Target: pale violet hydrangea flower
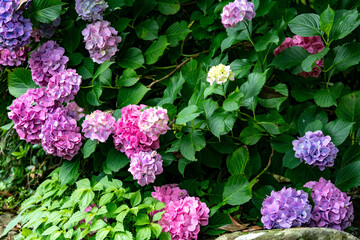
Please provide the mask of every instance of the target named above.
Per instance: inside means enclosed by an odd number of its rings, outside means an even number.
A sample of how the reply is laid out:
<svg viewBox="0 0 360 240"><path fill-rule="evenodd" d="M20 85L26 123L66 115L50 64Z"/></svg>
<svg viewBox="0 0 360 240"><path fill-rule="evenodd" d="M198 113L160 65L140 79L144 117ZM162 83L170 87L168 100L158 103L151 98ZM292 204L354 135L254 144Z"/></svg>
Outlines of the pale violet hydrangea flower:
<svg viewBox="0 0 360 240"><path fill-rule="evenodd" d="M327 181L323 178L320 178L318 182L314 181L311 181L305 184L304 186L312 189L311 196L315 204L312 213L309 225L311 227L317 227L332 228L338 230L343 230L349 227L354 219L354 212L353 205L346 193L342 192L331 183L331 181Z"/></svg>
<svg viewBox="0 0 360 240"><path fill-rule="evenodd" d="M231 71L230 66L226 66L222 64L219 64L219 65L211 67L209 71L206 79L210 84L211 85L215 82L218 84L222 84L228 81L229 80L233 81L235 77L234 73Z"/></svg>
<svg viewBox="0 0 360 240"><path fill-rule="evenodd" d="M97 140L101 142L105 142L108 138L114 131L115 129L115 125L114 127L115 121L116 121L114 117L112 117L110 113L105 113L99 110L97 110L90 114L91 115L86 115L84 122L82 124L82 130L86 138L90 138L92 140Z"/></svg>
<svg viewBox="0 0 360 240"><path fill-rule="evenodd" d="M310 131L306 132L304 137L300 137L299 139L292 142L293 146L293 150L295 151L295 157L299 159L309 165L318 166L320 170L324 170L326 166L327 167L332 167L334 164L334 160L337 156L338 150L335 146L331 141L331 136L324 136L321 130L313 132Z"/></svg>
<svg viewBox="0 0 360 240"><path fill-rule="evenodd" d="M68 103L65 108L67 111L69 116L73 118L77 121L78 121L85 116L84 111L84 109L79 107L76 103L77 102L73 101L69 103Z"/></svg>
<svg viewBox="0 0 360 240"><path fill-rule="evenodd" d="M177 201L184 198L189 196L187 191L185 190L180 189L178 186L178 184L168 184L160 187L154 186L154 189L155 191L151 193L152 197L155 198L160 201L167 204L168 203L172 201Z"/></svg>
<svg viewBox="0 0 360 240"><path fill-rule="evenodd" d="M250 21L256 16L256 14L254 10L254 4L245 0L236 0L233 2L231 2L223 8L223 11L221 15L222 20L222 24L223 24L225 28L230 28L235 27L238 22L244 22L245 20L246 19Z"/></svg>
<svg viewBox="0 0 360 240"><path fill-rule="evenodd" d="M74 69L66 69L56 74L50 78L48 85L47 91L51 97L52 96L55 99L62 102L64 101L67 102L74 99L76 94L80 89L82 78Z"/></svg>
<svg viewBox="0 0 360 240"><path fill-rule="evenodd" d="M0 46L0 65L7 66L19 66L25 61L27 57L27 53L30 51L30 47L22 47L17 50L11 51L7 49L2 49Z"/></svg>
<svg viewBox="0 0 360 240"><path fill-rule="evenodd" d="M153 140L155 140L159 138L159 136L164 134L170 129L168 125L168 120L169 120L166 109L159 107L150 107L150 108L143 110L140 115L138 125L140 130Z"/></svg>
<svg viewBox="0 0 360 240"><path fill-rule="evenodd" d="M308 199L308 194L301 190L297 190L292 188L284 188L278 192L272 191L270 196L267 196L262 205L261 212L262 216L261 220L264 225L264 228L268 229L277 228L284 228L299 227L308 222L311 216L311 206Z"/></svg>
<svg viewBox="0 0 360 240"><path fill-rule="evenodd" d="M144 186L154 182L157 174L158 175L163 172L161 155L156 152L157 151L154 151L150 152L142 152L136 153L131 156L129 172L133 175L134 180L138 180L137 181L140 186Z"/></svg>
<svg viewBox="0 0 360 240"><path fill-rule="evenodd" d="M76 11L83 20L91 21L102 20L103 20L102 14L108 7L108 5L106 1L102 0L76 0L75 3L75 7Z"/></svg>

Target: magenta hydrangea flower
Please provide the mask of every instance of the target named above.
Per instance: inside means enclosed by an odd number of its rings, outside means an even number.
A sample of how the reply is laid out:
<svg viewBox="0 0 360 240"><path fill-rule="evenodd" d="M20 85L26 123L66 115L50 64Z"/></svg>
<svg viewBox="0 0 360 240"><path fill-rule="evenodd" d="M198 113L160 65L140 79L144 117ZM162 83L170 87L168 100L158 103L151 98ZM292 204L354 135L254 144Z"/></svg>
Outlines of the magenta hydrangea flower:
<svg viewBox="0 0 360 240"><path fill-rule="evenodd" d="M133 175L134 180L138 180L137 181L140 186L144 186L154 182L157 174L158 175L163 172L161 155L156 152L157 151L154 151L150 152L142 152L136 153L131 156L129 172Z"/></svg>
<svg viewBox="0 0 360 240"><path fill-rule="evenodd" d="M21 11L13 12L13 13L10 21L6 22L7 21L0 21L0 48L7 49L11 51L16 50L30 43L30 38L32 30L32 24L29 19L24 19Z"/></svg>
<svg viewBox="0 0 360 240"><path fill-rule="evenodd" d="M206 204L200 201L199 198L191 197L187 197L176 201L171 201L166 204L165 211L158 223L159 223L162 228L164 232L169 232L173 240L190 240L197 239L198 234L200 231L200 226L205 226L208 224L209 214L209 209Z"/></svg>
<svg viewBox="0 0 360 240"><path fill-rule="evenodd" d="M167 110L160 107L152 107L142 111L140 116L139 119L138 125L141 131L147 135L147 136L153 140L158 140L159 136L165 134L170 128L169 129L168 122L169 118L167 114Z"/></svg>
<svg viewBox="0 0 360 240"><path fill-rule="evenodd" d="M60 157L70 160L78 153L82 144L82 137L80 131L80 127L78 127L75 119L70 117L65 109L59 107L51 114L50 114L42 127L40 136L42 144L43 149L49 154Z"/></svg>
<svg viewBox="0 0 360 240"><path fill-rule="evenodd" d="M108 138L115 130L115 125L114 127L115 121L116 121L114 117L112 117L110 113L105 113L99 110L97 110L90 114L91 115L86 115L84 122L82 124L82 130L86 138L90 138L92 140L97 140L101 142L105 142Z"/></svg>
<svg viewBox="0 0 360 240"><path fill-rule="evenodd" d="M311 216L311 206L308 199L308 194L302 190L298 190L291 188L284 188L278 192L272 191L270 196L267 196L265 200L263 201L261 211L262 216L261 220L264 225L264 228L268 229L277 228L284 228L299 227L304 224L308 222Z"/></svg>
<svg viewBox="0 0 360 240"><path fill-rule="evenodd" d="M29 61L29 65L32 73L33 80L40 86L47 86L49 81L51 77L64 70L69 59L68 57L64 56L65 49L59 46L56 42L52 41L47 41L31 54Z"/></svg>
<svg viewBox="0 0 360 240"><path fill-rule="evenodd" d="M64 101L67 102L74 99L76 94L80 89L82 78L74 69L68 69L61 71L56 74L50 78L47 91L49 95L53 97L53 98L62 102Z"/></svg>
<svg viewBox="0 0 360 240"><path fill-rule="evenodd" d="M113 136L114 140L115 148L126 154L130 159L133 154L141 152L150 152L155 149L159 149L159 139L154 140L146 135L139 127L139 122L141 113L141 109L145 108L145 105L129 105L121 109L122 116L115 124L115 131Z"/></svg>
<svg viewBox="0 0 360 240"><path fill-rule="evenodd" d="M322 51L325 47L324 43L322 41L320 36L303 37L298 35L296 35L292 38L286 38L282 44L274 50L274 55L276 56L277 55L285 49L292 46L299 46L303 48L309 52L311 54L315 54ZM318 60L313 68L313 71L309 72L302 72L297 75L299 75L305 77L305 78L310 77L317 77L319 76L321 72L321 68L323 67L323 62L321 58L320 60Z"/></svg>
<svg viewBox="0 0 360 240"><path fill-rule="evenodd" d="M87 26L82 32L83 37L84 35L85 47L89 52L91 57L94 62L101 64L111 59L115 54L118 50L118 45L121 41L121 37L117 35L118 33L114 28L110 26L110 22L106 21L98 21L87 25Z"/></svg>
<svg viewBox="0 0 360 240"><path fill-rule="evenodd" d="M151 193L151 194L153 198L155 198L160 201L167 204L168 203L172 201L177 201L181 199L183 199L189 196L187 191L179 188L178 185L179 184L168 184L160 187L154 186L154 190L156 191Z"/></svg>
<svg viewBox="0 0 360 240"><path fill-rule="evenodd" d="M73 102L75 101L68 103L65 108L65 110L67 110L69 116L73 118L77 121L78 121L85 116L84 111L84 109L79 107L76 103L77 102Z"/></svg>
<svg viewBox="0 0 360 240"><path fill-rule="evenodd" d="M352 221L354 220L353 205L346 193L342 192L331 183L331 181L327 181L323 178L320 178L318 182L314 181L311 181L305 184L304 186L312 189L311 196L315 204L312 213L309 225L311 227L319 227L332 228L338 230L343 230L350 226Z"/></svg>
<svg viewBox="0 0 360 240"><path fill-rule="evenodd" d="M53 111L53 110L58 104L54 99L47 95L45 88L40 88L36 89L28 89L27 92L14 101L10 107L9 106L10 111L7 116L14 122L14 126L20 138L30 143L37 144L41 142L39 136L41 132L41 129L45 122L48 116L48 113Z"/></svg>
<svg viewBox="0 0 360 240"><path fill-rule="evenodd" d="M236 0L233 2L231 2L223 8L223 11L221 15L222 19L222 24L223 24L225 28L230 28L235 27L238 22L244 22L245 18L250 21L256 16L256 14L254 10L254 4L245 0Z"/></svg>
<svg viewBox="0 0 360 240"><path fill-rule="evenodd" d="M14 0L2 0L0 3L0 22L7 22L11 21L13 13L14 13L17 8L18 4L18 1Z"/></svg>
<svg viewBox="0 0 360 240"><path fill-rule="evenodd" d="M102 13L109 7L108 4L103 0L76 0L75 3L75 7L76 11L83 20L91 21L102 20L103 20Z"/></svg>
<svg viewBox="0 0 360 240"><path fill-rule="evenodd" d="M7 66L19 66L25 61L27 57L27 53L30 51L30 47L22 47L17 50L11 51L7 49L2 49L0 46L0 65Z"/></svg>
<svg viewBox="0 0 360 240"><path fill-rule="evenodd" d="M338 150L335 146L331 141L331 136L324 136L321 130L317 131L313 132L310 131L306 132L304 137L300 137L299 139L292 142L293 146L293 150L295 151L295 157L300 159L302 161L304 160L306 164L312 165L314 166L318 166L321 171L325 169L325 167L332 167L334 164L334 159L336 158Z"/></svg>

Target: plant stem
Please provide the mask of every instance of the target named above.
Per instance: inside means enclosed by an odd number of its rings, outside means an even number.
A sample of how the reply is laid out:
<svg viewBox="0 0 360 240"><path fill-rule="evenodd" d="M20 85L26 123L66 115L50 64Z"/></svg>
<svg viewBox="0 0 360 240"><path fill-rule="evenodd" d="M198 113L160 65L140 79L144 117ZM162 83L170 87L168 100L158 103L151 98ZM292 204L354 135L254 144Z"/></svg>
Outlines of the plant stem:
<svg viewBox="0 0 360 240"><path fill-rule="evenodd" d="M244 23L246 27L248 34L247 36L249 40L253 46L255 51L257 54L258 55L261 66L262 71L264 72L263 61L261 57L260 53L255 50L255 45L251 37L251 32L250 34L249 26L246 22L245 20Z"/></svg>

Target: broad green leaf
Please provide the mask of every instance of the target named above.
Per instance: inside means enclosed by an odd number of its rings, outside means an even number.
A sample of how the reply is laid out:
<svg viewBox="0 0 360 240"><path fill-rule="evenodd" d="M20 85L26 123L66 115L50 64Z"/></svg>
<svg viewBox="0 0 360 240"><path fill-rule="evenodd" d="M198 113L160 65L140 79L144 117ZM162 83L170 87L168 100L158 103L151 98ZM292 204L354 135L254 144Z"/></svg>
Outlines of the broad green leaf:
<svg viewBox="0 0 360 240"><path fill-rule="evenodd" d="M54 232L60 229L59 228L58 226L52 226L48 228L40 235L45 236L50 235Z"/></svg>
<svg viewBox="0 0 360 240"><path fill-rule="evenodd" d="M101 197L99 201L99 207L104 206L109 203L112 199L114 195L114 193L112 192L110 193L106 193L103 195Z"/></svg>
<svg viewBox="0 0 360 240"><path fill-rule="evenodd" d="M300 165L301 162L300 159L295 157L295 153L294 150L291 149L286 152L283 158L283 162L282 166L291 169L293 169Z"/></svg>
<svg viewBox="0 0 360 240"><path fill-rule="evenodd" d="M69 54L69 66L77 66L83 61L84 57L81 53L77 52L76 52Z"/></svg>
<svg viewBox="0 0 360 240"><path fill-rule="evenodd" d="M107 86L111 86L112 84L112 70L109 68L107 69L99 75L98 80L99 81L101 85ZM97 83L96 80L95 83Z"/></svg>
<svg viewBox="0 0 360 240"><path fill-rule="evenodd" d="M264 88L262 92L263 93L261 97L266 97L264 98L259 98L258 100L261 105L267 108L274 108L278 110L279 110L282 103L287 99L288 95L288 89L286 84L279 83L273 87L269 88L270 87L266 87L264 92ZM267 90L272 91L268 93L267 94Z"/></svg>
<svg viewBox="0 0 360 240"><path fill-rule="evenodd" d="M176 119L176 124L181 125L186 123L194 119L200 115L201 113L198 108L198 107L194 105L191 105L185 108L181 111L179 113Z"/></svg>
<svg viewBox="0 0 360 240"><path fill-rule="evenodd" d="M77 69L77 70L80 76L81 75L83 80L89 79L93 77L94 69L94 63L91 58L85 58L82 65Z"/></svg>
<svg viewBox="0 0 360 240"><path fill-rule="evenodd" d="M232 175L234 176L230 176L225 186L223 194L223 202L235 206L243 204L247 202L251 199L252 195L251 186L248 181L244 176L238 175Z"/></svg>
<svg viewBox="0 0 360 240"><path fill-rule="evenodd" d="M342 158L342 166L344 166L348 164L353 162L360 161L360 146L358 144L354 144L348 148L347 149L344 154Z"/></svg>
<svg viewBox="0 0 360 240"><path fill-rule="evenodd" d="M136 0L132 7L132 11L135 19L140 16L147 16L147 13L151 12L156 6L157 4L155 0Z"/></svg>
<svg viewBox="0 0 360 240"><path fill-rule="evenodd" d="M132 194L130 198L130 202L132 207L134 207L138 206L141 202L142 199L140 191L138 189L138 191Z"/></svg>
<svg viewBox="0 0 360 240"><path fill-rule="evenodd" d="M356 161L340 169L336 176L336 178L335 185L340 189L343 191L349 191L351 188L360 186L360 161Z"/></svg>
<svg viewBox="0 0 360 240"><path fill-rule="evenodd" d="M62 6L66 4L67 3L64 3L60 0L45 0L47 1L41 0L33 0L31 4L31 13L36 20L43 23L50 23L60 16L62 10Z"/></svg>
<svg viewBox="0 0 360 240"><path fill-rule="evenodd" d="M264 35L257 39L255 46L254 46L256 51L259 52L263 51L267 49L269 44L278 44L279 41L278 32L277 32L273 30L270 31Z"/></svg>
<svg viewBox="0 0 360 240"><path fill-rule="evenodd" d="M239 91L244 93L244 95L243 99L246 99L257 96L260 92L266 81L266 72L264 73L252 73L248 76L248 80L243 84L242 84Z"/></svg>
<svg viewBox="0 0 360 240"><path fill-rule="evenodd" d="M135 1L136 0L107 0L107 4L108 3L110 8L113 9L120 9L121 7L132 6Z"/></svg>
<svg viewBox="0 0 360 240"><path fill-rule="evenodd" d="M138 24L135 28L136 33L139 38L145 40L153 40L157 38L158 36L159 26L157 22L153 19L148 19Z"/></svg>
<svg viewBox="0 0 360 240"><path fill-rule="evenodd" d="M196 161L195 154L195 152L200 151L205 147L206 143L205 139L201 131L200 130L196 130L191 132L181 139L180 146L180 151L183 156L187 159L192 161Z"/></svg>
<svg viewBox="0 0 360 240"><path fill-rule="evenodd" d="M194 162L186 159L187 158L181 158L178 163L178 169L179 171L182 175L184 178L184 173L186 166L192 162Z"/></svg>
<svg viewBox="0 0 360 240"><path fill-rule="evenodd" d="M333 68L334 68L340 71L344 71L348 69L350 67L359 63L360 61L360 43L356 42L352 42L344 45L340 46L334 48L335 57L333 63Z"/></svg>
<svg viewBox="0 0 360 240"><path fill-rule="evenodd" d="M103 89L101 86L94 86L91 91L90 91L86 94L86 98L88 103L93 106L99 106L103 103L100 100L100 96L102 95Z"/></svg>
<svg viewBox="0 0 360 240"><path fill-rule="evenodd" d="M230 64L230 67L233 73L235 74L236 78L241 78L249 74L251 69L253 66L254 65L250 60L246 59L238 59L234 61Z"/></svg>
<svg viewBox="0 0 360 240"><path fill-rule="evenodd" d="M70 28L66 31L64 33L64 39L63 43L65 48L67 52L72 53L74 53L80 44L81 38L81 36L80 29L74 26L74 24L72 23Z"/></svg>
<svg viewBox="0 0 360 240"><path fill-rule="evenodd" d="M350 122L356 122L358 126L360 122L360 91L358 91L346 95L341 98L337 108L335 112L338 117L343 120Z"/></svg>
<svg viewBox="0 0 360 240"><path fill-rule="evenodd" d="M325 89L318 90L314 97L314 100L317 105L321 107L329 107L334 105L337 106L337 104L336 100L339 98L344 87L344 86L341 82L337 82L332 87Z"/></svg>
<svg viewBox="0 0 360 240"><path fill-rule="evenodd" d="M126 69L121 76L117 81L117 85L119 86L123 86L128 87L135 85L138 81L139 80L139 76L136 74L135 70L131 69Z"/></svg>
<svg viewBox="0 0 360 240"><path fill-rule="evenodd" d="M320 16L319 22L320 24L320 30L324 32L328 37L329 35L331 30L334 22L335 14L334 10L332 9L331 8L329 4L328 7Z"/></svg>
<svg viewBox="0 0 360 240"><path fill-rule="evenodd" d="M100 66L96 71L94 75L93 79L95 79L111 66L114 62L107 61L102 64Z"/></svg>
<svg viewBox="0 0 360 240"><path fill-rule="evenodd" d="M313 67L315 66L316 62L317 61L321 59L329 52L330 48L327 47L322 50L322 51L315 54L312 54L305 58L301 64L302 69L306 72L310 72L313 71Z"/></svg>
<svg viewBox="0 0 360 240"><path fill-rule="evenodd" d="M218 103L215 101L211 99L207 99L203 101L202 100L202 104L207 121L208 120L209 120L215 111L218 107Z"/></svg>
<svg viewBox="0 0 360 240"><path fill-rule="evenodd" d="M354 122L346 122L342 120L338 119L337 120L330 122L324 126L323 133L324 131L324 135L330 135L331 137L332 142L337 146L344 142L345 140L349 135L351 129L354 124Z"/></svg>
<svg viewBox="0 0 360 240"><path fill-rule="evenodd" d="M37 86L33 80L32 79L31 71L27 69L19 68L15 68L12 72L8 74L8 86L10 94L15 97L18 98L22 95L27 92L27 90L32 88L36 88Z"/></svg>
<svg viewBox="0 0 360 240"><path fill-rule="evenodd" d="M221 42L221 52L222 52L227 49L230 48L235 41L236 39L236 35L230 35Z"/></svg>
<svg viewBox="0 0 360 240"><path fill-rule="evenodd" d="M330 32L330 40L336 40L341 39L345 37L349 34L353 32L360 24L360 19L358 11L357 12L356 8L352 10L339 10L335 12L335 20L332 28Z"/></svg>
<svg viewBox="0 0 360 240"><path fill-rule="evenodd" d="M59 176L59 180L62 185L75 182L79 175L79 170L80 162L78 161L64 161L60 169Z"/></svg>
<svg viewBox="0 0 360 240"><path fill-rule="evenodd" d="M244 93L239 91L237 88L235 91L230 94L229 95L226 99L223 104L223 107L225 111L230 111L228 112L234 111L239 109L241 104L241 100L244 96Z"/></svg>
<svg viewBox="0 0 360 240"><path fill-rule="evenodd" d="M145 95L150 89L146 87L141 83L137 82L134 86L126 88L124 87L118 90L118 97L117 99L118 103L118 108L120 109L130 104L138 104L142 99Z"/></svg>
<svg viewBox="0 0 360 240"><path fill-rule="evenodd" d="M158 238L162 232L162 228L159 224L155 223L151 223L150 226L151 232L152 230L153 236L154 234L156 238Z"/></svg>
<svg viewBox="0 0 360 240"><path fill-rule="evenodd" d="M122 55L121 53L121 57L117 63L120 67L127 68L137 69L141 67L144 63L144 57L141 50L133 47L134 48L128 48Z"/></svg>
<svg viewBox="0 0 360 240"><path fill-rule="evenodd" d="M129 18L121 18L115 22L112 22L112 27L113 27L119 32L123 32L128 26L131 21L131 19Z"/></svg>
<svg viewBox="0 0 360 240"><path fill-rule="evenodd" d="M110 231L108 228L104 228L100 229L100 230L96 232L95 239L96 240L104 240L108 235Z"/></svg>
<svg viewBox="0 0 360 240"><path fill-rule="evenodd" d="M146 64L150 65L156 63L158 60L163 54L166 48L169 44L167 40L167 37L163 35L164 36L160 36L157 41L154 41L146 51L144 54L146 60Z"/></svg>
<svg viewBox="0 0 360 240"><path fill-rule="evenodd" d="M264 134L261 131L254 127L246 127L241 131L239 139L240 139L240 141L246 145L253 145L257 143L261 138Z"/></svg>
<svg viewBox="0 0 360 240"><path fill-rule="evenodd" d="M7 235L21 220L22 222L23 216L21 215L19 215L17 216L8 223L4 231L0 237L3 237Z"/></svg>
<svg viewBox="0 0 360 240"><path fill-rule="evenodd" d="M106 164L109 169L114 172L118 172L118 171L126 166L130 161L124 153L122 153L114 148L111 148L106 158Z"/></svg>
<svg viewBox="0 0 360 240"><path fill-rule="evenodd" d="M257 116L257 123L261 126L269 133L275 135L279 134L283 131L279 127L285 123L282 117L277 111L273 110L268 114L260 115Z"/></svg>
<svg viewBox="0 0 360 240"><path fill-rule="evenodd" d="M220 135L224 135L228 133L228 132L232 130L236 120L236 116L234 113L226 112L217 112L219 113L214 113L211 117L209 121L209 126L211 131L216 137L220 138Z"/></svg>
<svg viewBox="0 0 360 240"><path fill-rule="evenodd" d="M320 17L318 15L310 13L306 13L308 14L302 14L297 16L289 22L289 25L290 29L294 34L299 35L305 37L316 36L320 36L322 35L320 29L319 19Z"/></svg>
<svg viewBox="0 0 360 240"><path fill-rule="evenodd" d="M305 128L305 132L310 131L314 132L318 130L321 130L323 127L323 123L319 120L318 119L314 120L314 121L307 124Z"/></svg>
<svg viewBox="0 0 360 240"><path fill-rule="evenodd" d="M83 154L85 159L89 157L95 150L98 142L95 140L88 139L85 143L82 149Z"/></svg>
<svg viewBox="0 0 360 240"><path fill-rule="evenodd" d="M180 4L175 0L158 0L158 10L165 15L172 15L176 13L180 10Z"/></svg>
<svg viewBox="0 0 360 240"><path fill-rule="evenodd" d="M84 190L83 196L82 194L81 201L80 200L79 205L80 211L84 211L90 204L94 198L95 197L95 193L91 190L86 190L85 192Z"/></svg>
<svg viewBox="0 0 360 240"><path fill-rule="evenodd" d="M170 43L170 47L174 47L178 45L180 40L181 41L184 40L191 31L188 27L186 21L182 21L180 22L176 22L170 26L169 26L165 32L165 34L169 43Z"/></svg>
<svg viewBox="0 0 360 240"><path fill-rule="evenodd" d="M309 56L310 56L310 53L305 50L304 48L297 46L293 46L284 50L276 56L271 64L281 70L283 70L291 68L297 66L301 66L302 62Z"/></svg>
<svg viewBox="0 0 360 240"><path fill-rule="evenodd" d="M137 229L136 240L150 240L151 236L151 229L149 227L145 227L140 229Z"/></svg>
<svg viewBox="0 0 360 240"><path fill-rule="evenodd" d="M166 103L170 103L172 104L178 96L185 82L185 80L181 72L178 74L171 78L167 87L164 92L164 93L163 97L164 103L166 99Z"/></svg>
<svg viewBox="0 0 360 240"><path fill-rule="evenodd" d="M141 226L150 224L150 220L148 215L143 213L141 213L136 216L136 220L134 225L137 226Z"/></svg>
<svg viewBox="0 0 360 240"><path fill-rule="evenodd" d="M232 155L227 158L227 166L228 170L232 176L233 175L240 174L240 175L244 174L246 166L249 161L249 154L248 150L245 147L241 147L235 151Z"/></svg>
<svg viewBox="0 0 360 240"><path fill-rule="evenodd" d="M166 232L162 232L159 237L159 240L171 240L172 239L170 233Z"/></svg>
<svg viewBox="0 0 360 240"><path fill-rule="evenodd" d="M106 227L107 226L107 222L106 224L105 221L101 219L98 219L95 223L91 224L90 232L91 231L98 231L98 230Z"/></svg>
<svg viewBox="0 0 360 240"><path fill-rule="evenodd" d="M290 179L292 183L297 185L301 187L306 183L310 181L317 181L322 177L326 179L330 179L330 172L329 168L324 169L326 170L321 171L318 167L310 166L304 163L301 163L296 167L292 169L287 169L285 172L285 177Z"/></svg>

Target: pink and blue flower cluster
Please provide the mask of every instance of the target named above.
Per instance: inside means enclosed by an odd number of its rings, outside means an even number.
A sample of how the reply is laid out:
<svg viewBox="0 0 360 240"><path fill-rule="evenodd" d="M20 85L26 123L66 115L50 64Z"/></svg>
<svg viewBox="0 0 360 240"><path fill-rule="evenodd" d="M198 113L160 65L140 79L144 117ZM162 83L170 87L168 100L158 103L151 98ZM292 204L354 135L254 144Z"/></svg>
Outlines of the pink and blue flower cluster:
<svg viewBox="0 0 360 240"><path fill-rule="evenodd" d="M231 28L235 27L238 22L244 22L245 20L246 19L250 21L256 16L256 14L254 10L254 4L251 2L246 1L248 0L236 0L233 2L231 2L223 8L223 11L221 15L222 20L222 24L223 24L225 28Z"/></svg>

